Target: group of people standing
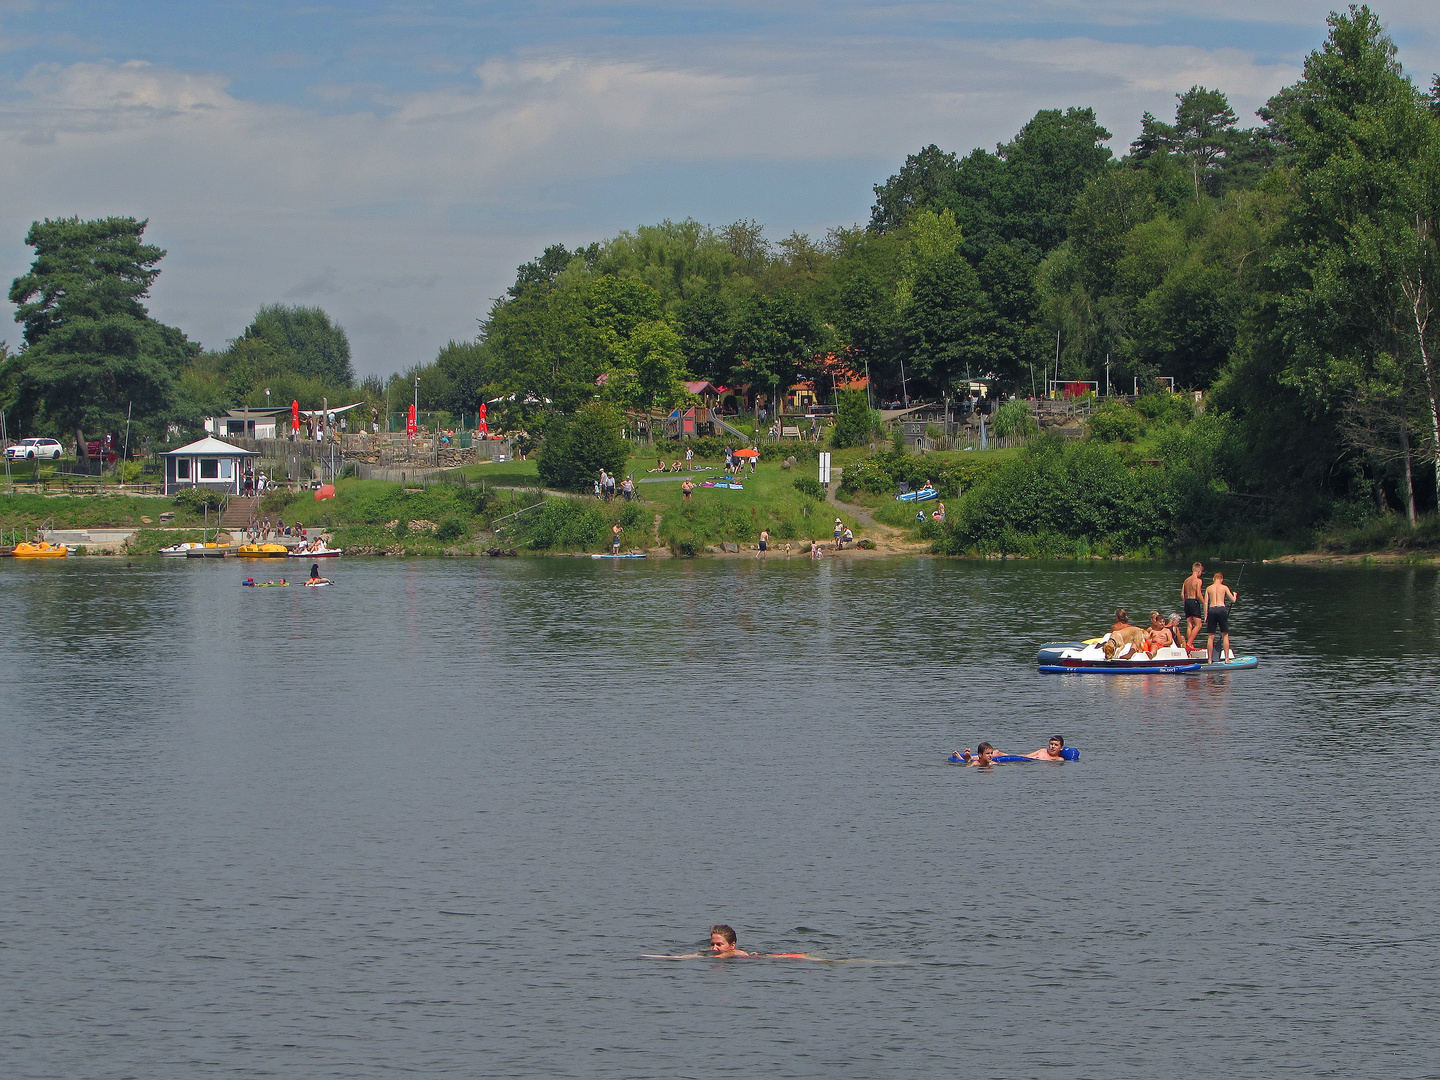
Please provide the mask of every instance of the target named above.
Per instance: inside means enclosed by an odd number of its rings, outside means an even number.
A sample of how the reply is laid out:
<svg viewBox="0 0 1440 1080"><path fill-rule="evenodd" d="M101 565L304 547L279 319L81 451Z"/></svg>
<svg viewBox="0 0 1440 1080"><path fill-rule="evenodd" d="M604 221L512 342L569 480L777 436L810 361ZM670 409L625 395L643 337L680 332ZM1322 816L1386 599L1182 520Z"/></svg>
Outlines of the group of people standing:
<svg viewBox="0 0 1440 1080"><path fill-rule="evenodd" d="M594 483L594 495L603 501L608 502L612 501L618 491L626 501L631 501L636 494L633 480L628 476L617 483L617 478L602 469L597 479Z"/></svg>

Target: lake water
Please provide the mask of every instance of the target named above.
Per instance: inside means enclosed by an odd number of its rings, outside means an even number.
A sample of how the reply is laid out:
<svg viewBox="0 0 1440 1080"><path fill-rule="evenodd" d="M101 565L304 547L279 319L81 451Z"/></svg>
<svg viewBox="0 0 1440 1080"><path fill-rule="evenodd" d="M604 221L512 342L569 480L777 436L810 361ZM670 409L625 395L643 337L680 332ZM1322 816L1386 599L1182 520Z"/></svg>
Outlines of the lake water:
<svg viewBox="0 0 1440 1080"><path fill-rule="evenodd" d="M1183 569L1172 565L786 561L339 560L334 589L242 590L240 579L304 569L177 560L0 561L0 867L0 1073L11 1078L426 1077L1432 1077L1440 1075L1440 767L1440 579L1433 570L1247 567L1232 623L1237 649L1262 655L1260 669L1223 676L1063 677L1036 673L1035 645L1104 629L1114 607L1176 609ZM966 769L944 763L950 750L988 740L1005 750L1033 751L1054 731L1082 751L1079 763ZM642 959L702 948L715 921L735 925L743 948L810 952L849 963Z"/></svg>

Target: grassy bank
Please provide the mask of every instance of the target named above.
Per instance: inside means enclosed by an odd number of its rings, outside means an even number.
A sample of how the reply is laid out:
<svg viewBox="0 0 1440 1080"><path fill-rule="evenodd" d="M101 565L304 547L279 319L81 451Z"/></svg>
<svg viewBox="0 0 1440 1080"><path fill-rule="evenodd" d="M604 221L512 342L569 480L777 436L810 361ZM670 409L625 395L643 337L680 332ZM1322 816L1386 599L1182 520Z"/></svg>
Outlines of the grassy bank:
<svg viewBox="0 0 1440 1080"><path fill-rule="evenodd" d="M34 494L0 494L0 527L8 534L12 528L23 530L44 526L53 519L53 528L67 529L144 527L158 522L162 513L174 513L174 524L180 527L203 524L204 514L176 504L172 498L116 495L70 496L50 496Z"/></svg>

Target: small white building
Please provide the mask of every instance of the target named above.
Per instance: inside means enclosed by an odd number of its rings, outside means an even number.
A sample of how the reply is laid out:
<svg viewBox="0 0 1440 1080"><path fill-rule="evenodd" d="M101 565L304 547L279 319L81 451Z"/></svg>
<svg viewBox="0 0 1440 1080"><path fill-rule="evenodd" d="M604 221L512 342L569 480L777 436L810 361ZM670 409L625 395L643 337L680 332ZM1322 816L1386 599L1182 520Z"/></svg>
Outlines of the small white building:
<svg viewBox="0 0 1440 1080"><path fill-rule="evenodd" d="M169 495L183 488L201 486L229 494L240 494L244 462L246 458L260 456L252 452L223 442L213 437L207 437L166 453L164 494Z"/></svg>
<svg viewBox="0 0 1440 1080"><path fill-rule="evenodd" d="M259 439L274 439L280 437L281 419L283 415L285 431L288 435L290 411L289 407L281 409L273 408L230 409L224 416L209 417L204 420L204 428L209 434L219 437L247 437Z"/></svg>

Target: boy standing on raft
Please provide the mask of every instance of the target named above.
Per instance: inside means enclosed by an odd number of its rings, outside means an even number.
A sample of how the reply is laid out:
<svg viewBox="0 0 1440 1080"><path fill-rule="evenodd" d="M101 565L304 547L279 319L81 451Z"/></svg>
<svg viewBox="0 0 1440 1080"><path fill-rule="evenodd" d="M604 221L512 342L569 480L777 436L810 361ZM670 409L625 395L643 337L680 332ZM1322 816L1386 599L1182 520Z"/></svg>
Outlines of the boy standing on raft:
<svg viewBox="0 0 1440 1080"><path fill-rule="evenodd" d="M1223 572L1215 572L1212 585L1205 590L1207 642L1207 663L1214 663L1214 644L1216 632L1222 634L1222 663L1230 658L1230 638L1228 630L1228 603L1238 601L1238 595L1224 585Z"/></svg>
<svg viewBox="0 0 1440 1080"><path fill-rule="evenodd" d="M1194 648L1195 639L1205 622L1203 600L1204 587L1203 580L1203 565L1196 561L1192 567L1191 575L1185 579L1182 585L1182 597L1186 619L1187 634L1183 646L1188 651Z"/></svg>

